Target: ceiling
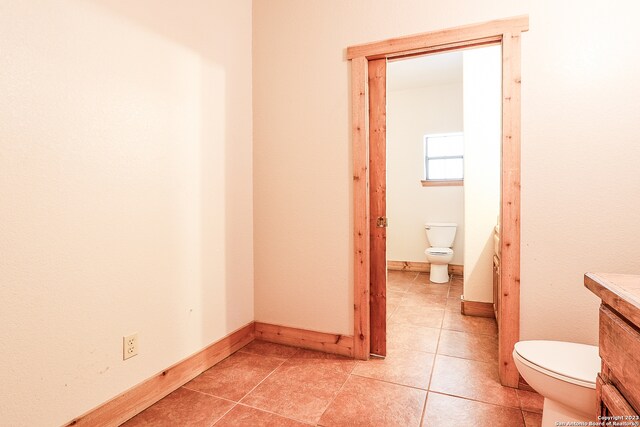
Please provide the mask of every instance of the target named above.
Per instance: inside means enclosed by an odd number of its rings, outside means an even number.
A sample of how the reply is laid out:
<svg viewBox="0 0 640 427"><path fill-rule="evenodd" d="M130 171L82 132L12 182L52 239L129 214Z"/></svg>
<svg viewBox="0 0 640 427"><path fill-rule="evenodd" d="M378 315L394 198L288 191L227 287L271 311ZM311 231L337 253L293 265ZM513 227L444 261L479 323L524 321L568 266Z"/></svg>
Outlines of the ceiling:
<svg viewBox="0 0 640 427"><path fill-rule="evenodd" d="M387 69L387 91L405 90L420 87L444 84L458 83L462 83L462 51L457 51L417 57L389 62Z"/></svg>

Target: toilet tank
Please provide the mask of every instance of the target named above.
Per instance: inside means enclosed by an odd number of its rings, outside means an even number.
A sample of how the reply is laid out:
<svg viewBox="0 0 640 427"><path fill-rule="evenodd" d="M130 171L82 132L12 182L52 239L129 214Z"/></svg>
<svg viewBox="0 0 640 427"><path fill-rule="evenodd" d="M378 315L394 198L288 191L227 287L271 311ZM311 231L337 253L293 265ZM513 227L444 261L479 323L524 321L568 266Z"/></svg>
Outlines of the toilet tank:
<svg viewBox="0 0 640 427"><path fill-rule="evenodd" d="M430 247L443 247L448 248L452 247L454 241L457 225L456 223L437 223L427 222L425 225L425 229Z"/></svg>

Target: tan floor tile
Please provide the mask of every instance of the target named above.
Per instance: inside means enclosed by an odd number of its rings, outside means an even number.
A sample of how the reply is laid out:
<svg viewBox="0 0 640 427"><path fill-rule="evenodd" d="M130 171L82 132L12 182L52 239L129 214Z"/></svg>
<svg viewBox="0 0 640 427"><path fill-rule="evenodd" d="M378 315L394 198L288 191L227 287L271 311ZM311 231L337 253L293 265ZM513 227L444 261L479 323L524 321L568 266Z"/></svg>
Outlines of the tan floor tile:
<svg viewBox="0 0 640 427"><path fill-rule="evenodd" d="M523 412L525 424L526 427L541 427L542 423L542 414L540 413L536 413L524 411Z"/></svg>
<svg viewBox="0 0 640 427"><path fill-rule="evenodd" d="M386 295L387 305L399 305L405 295L405 292L400 292L391 290L387 290Z"/></svg>
<svg viewBox="0 0 640 427"><path fill-rule="evenodd" d="M401 282L410 283L414 281L418 275L418 272L405 271L401 271L389 270L387 273L387 283L396 283Z"/></svg>
<svg viewBox="0 0 640 427"><path fill-rule="evenodd" d="M399 305L404 306L418 306L432 308L438 308L443 309L446 307L447 299L446 295L430 294L415 293L407 292L404 297L401 301Z"/></svg>
<svg viewBox="0 0 640 427"><path fill-rule="evenodd" d="M285 364L289 366L299 366L308 367L310 366L318 369L322 369L339 373L349 374L355 366L356 361L354 359L342 356L312 350L300 349L299 352L289 359Z"/></svg>
<svg viewBox="0 0 640 427"><path fill-rule="evenodd" d="M462 314L447 310L444 316L442 329L446 329L476 334L492 335L497 336L497 325L495 319L489 318L462 315Z"/></svg>
<svg viewBox="0 0 640 427"><path fill-rule="evenodd" d="M283 363L283 360L241 352L237 352L203 373L183 386L192 390L198 391L231 400L238 401L279 366Z"/></svg>
<svg viewBox="0 0 640 427"><path fill-rule="evenodd" d="M450 285L448 296L451 297L460 297L462 294L463 296L463 287L460 285L452 285L451 287Z"/></svg>
<svg viewBox="0 0 640 427"><path fill-rule="evenodd" d="M544 397L537 393L524 390L516 390L520 402L520 406L523 411L533 412L541 414L543 409Z"/></svg>
<svg viewBox="0 0 640 427"><path fill-rule="evenodd" d="M210 426L220 418L236 404L232 402L187 389L181 387L144 411L123 424L123 427L149 426L158 427L191 426L206 427Z"/></svg>
<svg viewBox="0 0 640 427"><path fill-rule="evenodd" d="M434 354L417 351L398 349L393 350L389 349L385 358L373 358L367 361L359 361L351 374L385 381L397 384L424 389L427 389L433 365Z"/></svg>
<svg viewBox="0 0 640 427"><path fill-rule="evenodd" d="M442 324L442 320L444 316L444 310L440 308L428 308L417 306L399 306L389 320L390 323L405 323L434 328L440 328Z"/></svg>
<svg viewBox="0 0 640 427"><path fill-rule="evenodd" d="M310 423L316 423L328 405L333 399L348 377L356 364L353 359L312 351L302 350L286 361L272 374L243 399L242 403L287 417Z"/></svg>
<svg viewBox="0 0 640 427"><path fill-rule="evenodd" d="M513 427L524 427L523 415L519 409L500 406L429 392L424 416L422 426L429 427L472 426Z"/></svg>
<svg viewBox="0 0 640 427"><path fill-rule="evenodd" d="M462 280L456 281L458 280L453 279L450 283L450 289L461 290L464 288L464 285Z"/></svg>
<svg viewBox="0 0 640 427"><path fill-rule="evenodd" d="M451 282L447 282L443 284L437 284L433 282L430 281L430 272L420 272L416 278L416 280L415 278L416 283L430 283L438 285L449 285L450 283Z"/></svg>
<svg viewBox="0 0 640 427"><path fill-rule="evenodd" d="M386 317L387 321L389 320L397 308L398 307L397 305L393 305L387 304L386 311Z"/></svg>
<svg viewBox="0 0 640 427"><path fill-rule="evenodd" d="M266 412L253 408L238 404L219 421L214 425L217 427L300 427L309 425L274 414Z"/></svg>
<svg viewBox="0 0 640 427"><path fill-rule="evenodd" d="M415 282L408 288L408 292L415 293L426 294L430 294L441 295L447 297L449 290L449 283L442 284L438 284L429 282L425 283Z"/></svg>
<svg viewBox="0 0 640 427"><path fill-rule="evenodd" d="M408 324L388 323L387 328L387 349L401 349L414 350L426 352L435 353L437 346L440 333L440 329L436 328L431 328Z"/></svg>
<svg viewBox="0 0 640 427"><path fill-rule="evenodd" d="M254 340L240 350L242 352L265 356L282 359L287 359L299 351L299 348L258 340Z"/></svg>
<svg viewBox="0 0 640 427"><path fill-rule="evenodd" d="M338 395L323 415L318 425L325 426L388 426L392 427L403 426L415 426L419 424L426 394L424 391L356 376L351 376Z"/></svg>
<svg viewBox="0 0 640 427"><path fill-rule="evenodd" d="M415 271L405 270L394 270L388 269L387 272L389 278L392 279L403 279L401 280L407 279L411 280L415 279L416 276L418 276L419 272Z"/></svg>
<svg viewBox="0 0 640 427"><path fill-rule="evenodd" d="M460 297L448 297L447 300L446 306L446 310L451 311L458 313L461 313L461 301Z"/></svg>
<svg viewBox="0 0 640 427"><path fill-rule="evenodd" d="M452 285L463 285L464 280L463 277L463 276L456 275L452 275L450 283Z"/></svg>
<svg viewBox="0 0 640 427"><path fill-rule="evenodd" d="M519 401L514 388L502 387L499 381L497 364L469 360L452 357L437 355L435 361L431 382L429 389L433 391L504 406L519 408Z"/></svg>
<svg viewBox="0 0 640 427"><path fill-rule="evenodd" d="M438 350L438 354L440 354L469 359L496 363L498 359L498 343L497 336L474 334L443 329L441 332Z"/></svg>
<svg viewBox="0 0 640 427"><path fill-rule="evenodd" d="M394 292L399 292L403 293L408 291L408 290L411 286L411 282L387 282L387 292L393 291Z"/></svg>

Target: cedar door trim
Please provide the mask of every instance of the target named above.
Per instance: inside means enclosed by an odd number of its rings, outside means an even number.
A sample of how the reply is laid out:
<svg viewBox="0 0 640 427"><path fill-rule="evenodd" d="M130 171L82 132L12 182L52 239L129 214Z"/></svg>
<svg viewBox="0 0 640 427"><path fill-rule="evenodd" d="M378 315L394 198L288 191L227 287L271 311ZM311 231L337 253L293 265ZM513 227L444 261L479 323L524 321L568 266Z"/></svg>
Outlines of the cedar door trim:
<svg viewBox="0 0 640 427"><path fill-rule="evenodd" d="M385 40L347 47L346 56L351 62L351 114L352 118L354 247L354 356L359 359L368 360L370 345L370 271L369 174L368 165L369 147L367 123L368 108L367 97L368 83L367 69L369 60L384 58L392 59L498 43L502 45L502 73L503 77L501 203L502 234L501 243L501 267L502 309L499 321L501 328L499 335L499 372L501 384L517 388L519 376L511 355L515 343L519 340L520 313L520 197L521 64L521 33L528 31L528 16L519 16Z"/></svg>

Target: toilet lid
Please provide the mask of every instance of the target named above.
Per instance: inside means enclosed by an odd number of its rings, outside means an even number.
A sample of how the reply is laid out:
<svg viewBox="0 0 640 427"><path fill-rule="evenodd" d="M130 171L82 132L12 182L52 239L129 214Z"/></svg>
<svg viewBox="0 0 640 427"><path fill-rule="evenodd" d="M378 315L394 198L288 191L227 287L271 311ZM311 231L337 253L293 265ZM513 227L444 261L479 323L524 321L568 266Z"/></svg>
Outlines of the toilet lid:
<svg viewBox="0 0 640 427"><path fill-rule="evenodd" d="M597 375L600 370L601 364L597 346L557 341L533 340L531 341L520 341L515 344L514 349L518 355L532 364L563 377L567 378L571 383L571 379L591 384L595 384Z"/></svg>
<svg viewBox="0 0 640 427"><path fill-rule="evenodd" d="M453 253L453 249L449 248L429 247L431 248L427 248L426 253L428 253L434 255L448 255Z"/></svg>

